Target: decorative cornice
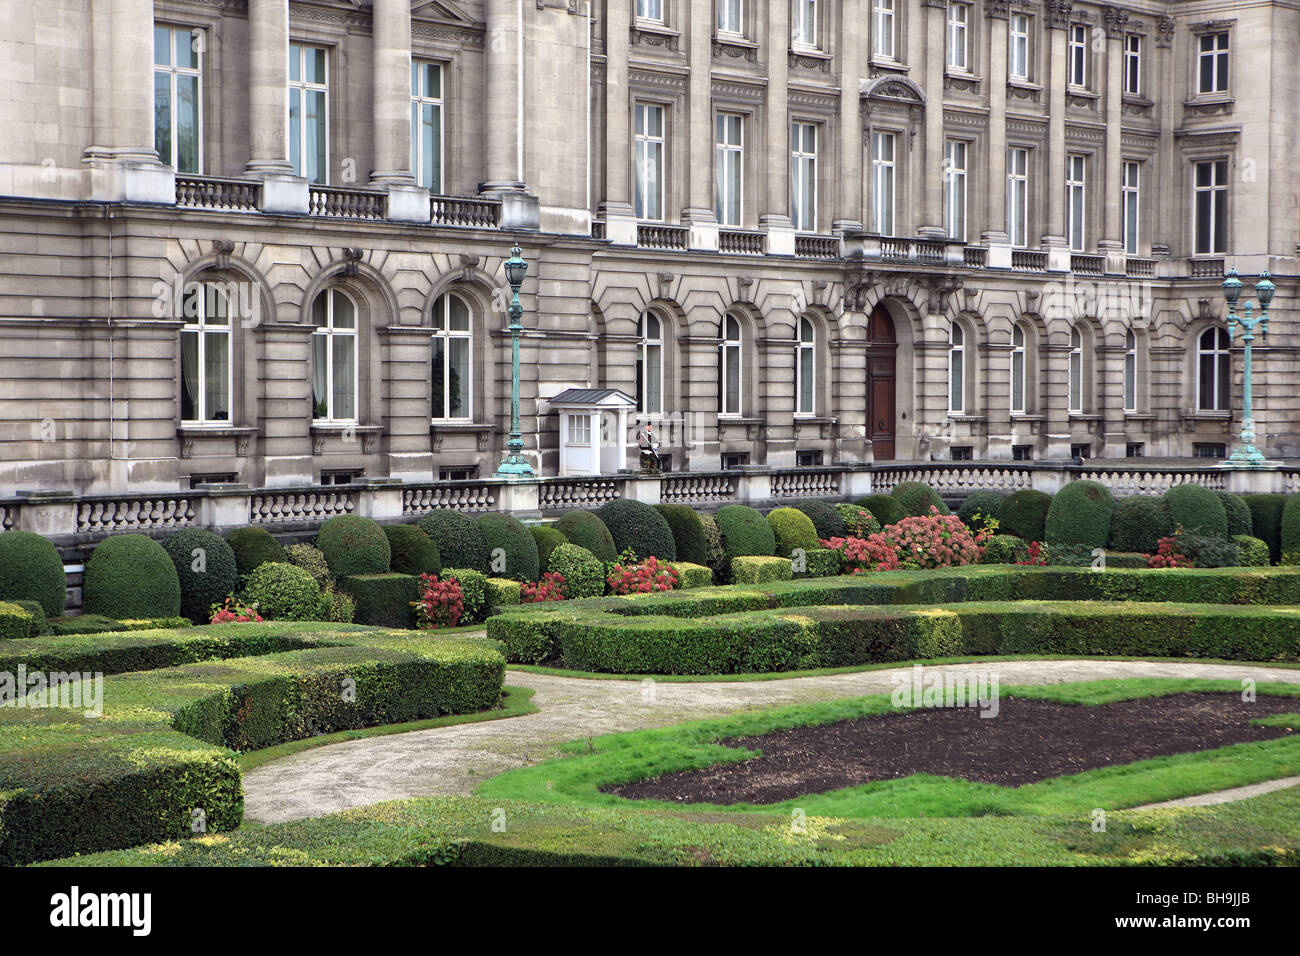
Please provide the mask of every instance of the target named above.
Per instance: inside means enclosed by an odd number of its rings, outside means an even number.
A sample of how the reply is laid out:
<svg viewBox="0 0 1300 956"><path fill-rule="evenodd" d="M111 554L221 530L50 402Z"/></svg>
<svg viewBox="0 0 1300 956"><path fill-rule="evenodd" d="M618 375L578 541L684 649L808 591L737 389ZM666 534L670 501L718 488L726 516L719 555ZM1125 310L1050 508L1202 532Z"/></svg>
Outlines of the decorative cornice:
<svg viewBox="0 0 1300 956"><path fill-rule="evenodd" d="M1158 48L1163 48L1167 49L1171 46L1176 24L1175 20L1172 17L1164 16L1157 21L1157 31L1156 44Z"/></svg>
<svg viewBox="0 0 1300 956"><path fill-rule="evenodd" d="M986 18L1008 20L1010 6L1010 0L987 0L985 7L985 14Z"/></svg>
<svg viewBox="0 0 1300 956"><path fill-rule="evenodd" d="M1066 29L1070 23L1072 8L1070 0L1047 0L1046 7L1046 24L1049 29Z"/></svg>
<svg viewBox="0 0 1300 956"><path fill-rule="evenodd" d="M1111 39L1123 39L1129 19L1128 12L1120 8L1112 6L1105 6L1102 14L1107 37Z"/></svg>

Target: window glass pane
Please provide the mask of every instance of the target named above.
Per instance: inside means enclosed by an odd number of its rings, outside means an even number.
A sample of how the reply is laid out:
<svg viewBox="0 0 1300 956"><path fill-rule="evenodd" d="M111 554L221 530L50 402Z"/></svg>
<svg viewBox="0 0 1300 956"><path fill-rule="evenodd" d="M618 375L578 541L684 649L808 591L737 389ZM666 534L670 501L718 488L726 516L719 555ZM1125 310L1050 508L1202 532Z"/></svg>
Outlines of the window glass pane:
<svg viewBox="0 0 1300 956"><path fill-rule="evenodd" d="M297 82L301 80L301 69L302 47L296 44L290 44L289 69L289 78L291 82Z"/></svg>
<svg viewBox="0 0 1300 956"><path fill-rule="evenodd" d="M1080 353L1076 352L1070 355L1069 362L1069 409L1076 411L1081 410L1082 406L1081 396L1082 382L1082 357Z"/></svg>
<svg viewBox="0 0 1300 956"><path fill-rule="evenodd" d="M355 401L356 377L356 337L352 335L337 335L333 335L333 379L334 399L333 418L338 419L354 419L356 415Z"/></svg>
<svg viewBox="0 0 1300 956"><path fill-rule="evenodd" d="M169 66L171 62L171 28L157 25L154 28L154 65Z"/></svg>
<svg viewBox="0 0 1300 956"><path fill-rule="evenodd" d="M327 386L329 373L327 359L328 339L326 335L318 333L312 335L312 357L313 417L318 418L328 418L328 407Z"/></svg>
<svg viewBox="0 0 1300 956"><path fill-rule="evenodd" d="M471 367L470 362L470 340L466 338L450 338L447 343L448 355L448 388L449 416L458 418L469 417L469 394Z"/></svg>
<svg viewBox="0 0 1300 956"><path fill-rule="evenodd" d="M171 84L171 74L164 72L155 72L154 79L155 140L154 145L161 163L170 166L173 160L172 153Z"/></svg>
<svg viewBox="0 0 1300 956"><path fill-rule="evenodd" d="M645 385L646 395L646 412L659 413L662 407L662 365L661 346L649 344L646 348L646 381Z"/></svg>
<svg viewBox="0 0 1300 956"><path fill-rule="evenodd" d="M230 421L229 384L229 332L205 332L204 337L204 384L205 412L207 420L222 421Z"/></svg>
<svg viewBox="0 0 1300 956"><path fill-rule="evenodd" d="M1215 360L1212 354L1202 354L1199 359L1199 409L1214 410L1215 406L1215 389L1214 382Z"/></svg>
<svg viewBox="0 0 1300 956"><path fill-rule="evenodd" d="M1024 397L1024 371L1025 355L1023 351L1014 351L1012 355L1012 408L1016 411L1023 411L1025 406Z"/></svg>
<svg viewBox="0 0 1300 956"><path fill-rule="evenodd" d="M176 113L176 132L177 146L176 169L182 173L197 173L199 157L199 123L198 119L199 101L199 80L198 76L178 75L176 79L177 96Z"/></svg>
<svg viewBox="0 0 1300 956"><path fill-rule="evenodd" d="M321 48L312 48L307 51L305 66L306 73L305 78L306 82L317 84L322 84L326 83L325 72L325 50Z"/></svg>
<svg viewBox="0 0 1300 956"><path fill-rule="evenodd" d="M333 324L335 328L346 329L352 329L356 327L355 308L351 300L343 292L333 291Z"/></svg>
<svg viewBox="0 0 1300 956"><path fill-rule="evenodd" d="M440 64L428 63L425 67L425 83L424 96L435 99L442 99L442 88L441 84L442 72Z"/></svg>
<svg viewBox="0 0 1300 956"><path fill-rule="evenodd" d="M302 161L301 130L301 113L300 90L292 88L289 92L289 158L296 175L303 175Z"/></svg>
<svg viewBox="0 0 1300 956"><path fill-rule="evenodd" d="M1217 388L1217 403L1216 408L1220 410L1226 410L1230 408L1229 392L1231 383L1230 370L1230 357L1225 354L1219 356L1218 363Z"/></svg>
<svg viewBox="0 0 1300 956"><path fill-rule="evenodd" d="M420 144L423 155L420 170L421 179L420 183L434 192L441 192L441 107L434 104L424 104L422 113L420 131Z"/></svg>
<svg viewBox="0 0 1300 956"><path fill-rule="evenodd" d="M447 417L446 409L445 352L445 338L436 336L432 338L431 367L432 418L442 418Z"/></svg>
<svg viewBox="0 0 1300 956"><path fill-rule="evenodd" d="M954 411L962 411L964 394L963 381L964 376L963 363L963 354L959 349L950 350L950 409Z"/></svg>
<svg viewBox="0 0 1300 956"><path fill-rule="evenodd" d="M740 386L741 382L740 359L740 348L735 346L728 346L724 351L725 358L726 400L724 410L728 413L740 413Z"/></svg>
<svg viewBox="0 0 1300 956"><path fill-rule="evenodd" d="M1130 410L1136 408L1136 356L1131 352L1125 355L1125 408Z"/></svg>
<svg viewBox="0 0 1300 956"><path fill-rule="evenodd" d="M467 303L457 295L448 297L449 305L449 330L458 331L466 332L470 330L470 315Z"/></svg>
<svg viewBox="0 0 1300 956"><path fill-rule="evenodd" d="M181 420L190 421L197 420L199 415L199 398L201 377L199 367L199 333L186 331L181 333Z"/></svg>
<svg viewBox="0 0 1300 956"><path fill-rule="evenodd" d="M324 328L328 326L328 292L319 294L313 303L313 322L319 328Z"/></svg>
<svg viewBox="0 0 1300 956"><path fill-rule="evenodd" d="M799 410L804 413L810 414L814 412L814 374L815 352L813 348L800 348L800 385Z"/></svg>
<svg viewBox="0 0 1300 956"><path fill-rule="evenodd" d="M198 53L199 41L195 31L178 28L175 32L175 64L179 67L187 69L197 69L199 65L198 60Z"/></svg>
<svg viewBox="0 0 1300 956"><path fill-rule="evenodd" d="M325 92L320 91L307 91L306 125L309 149L308 154L308 168L303 173L311 182L320 183L325 182L326 160L326 130L325 126L326 112Z"/></svg>

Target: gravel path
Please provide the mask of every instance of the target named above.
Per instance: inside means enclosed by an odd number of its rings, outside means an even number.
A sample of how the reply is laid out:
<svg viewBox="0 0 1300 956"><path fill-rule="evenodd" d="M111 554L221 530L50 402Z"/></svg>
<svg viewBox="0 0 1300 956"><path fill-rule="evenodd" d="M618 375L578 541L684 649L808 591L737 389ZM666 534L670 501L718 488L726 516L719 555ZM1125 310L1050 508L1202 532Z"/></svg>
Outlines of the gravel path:
<svg viewBox="0 0 1300 956"><path fill-rule="evenodd" d="M269 823L319 816L375 802L435 794L468 794L485 778L553 757L558 745L576 739L718 716L739 711L891 691L899 668L837 675L748 682L673 683L566 678L509 670L506 683L534 689L539 713L506 719L343 742L289 756L254 769L244 776L246 821ZM1188 662L1140 662L1093 660L987 662L927 668L927 672L995 671L1001 684L1045 684L1118 678L1161 677L1300 682L1300 672L1286 669Z"/></svg>

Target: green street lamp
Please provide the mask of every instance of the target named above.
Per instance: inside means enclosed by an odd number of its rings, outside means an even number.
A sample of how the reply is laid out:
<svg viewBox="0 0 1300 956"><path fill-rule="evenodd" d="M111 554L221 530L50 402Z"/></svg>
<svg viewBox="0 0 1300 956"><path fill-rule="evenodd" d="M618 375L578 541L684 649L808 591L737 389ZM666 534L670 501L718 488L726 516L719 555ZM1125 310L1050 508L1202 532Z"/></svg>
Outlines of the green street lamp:
<svg viewBox="0 0 1300 956"><path fill-rule="evenodd" d="M527 263L522 257L522 249L516 243L511 250L511 255L504 265L507 280L512 290L512 297L509 307L510 324L508 328L511 336L512 356L511 409L511 428L506 453L499 466L497 474L504 477L516 479L536 476L532 466L522 453L524 445L520 427L520 342L523 329L521 322L523 310L519 295L527 270Z"/></svg>
<svg viewBox="0 0 1300 956"><path fill-rule="evenodd" d="M1221 284L1228 307L1228 334L1230 342L1234 336L1236 323L1241 324L1244 349L1244 396L1241 444L1228 459L1228 465L1258 466L1265 462L1265 456L1253 445L1256 438L1253 417L1252 345L1256 326L1260 328L1263 342L1267 342L1268 320L1268 308L1276 289L1268 272L1263 272L1253 289L1261 307L1258 319L1252 315L1252 305L1248 300L1244 305L1244 314L1238 317L1236 308L1243 286L1234 266Z"/></svg>

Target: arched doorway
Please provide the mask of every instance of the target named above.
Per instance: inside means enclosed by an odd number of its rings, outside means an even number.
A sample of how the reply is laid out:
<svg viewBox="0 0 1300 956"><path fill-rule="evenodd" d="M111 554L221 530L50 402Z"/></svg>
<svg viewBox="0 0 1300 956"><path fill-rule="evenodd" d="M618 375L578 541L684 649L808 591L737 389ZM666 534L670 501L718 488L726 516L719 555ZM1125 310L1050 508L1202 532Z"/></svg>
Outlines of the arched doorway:
<svg viewBox="0 0 1300 956"><path fill-rule="evenodd" d="M867 437L872 441L874 460L893 460L896 456L896 358L897 344L893 322L884 304L878 304L870 315L867 328L867 355L866 360L867 384Z"/></svg>

